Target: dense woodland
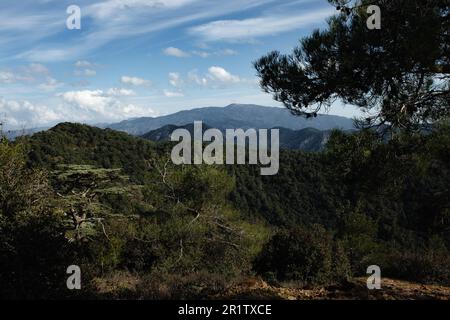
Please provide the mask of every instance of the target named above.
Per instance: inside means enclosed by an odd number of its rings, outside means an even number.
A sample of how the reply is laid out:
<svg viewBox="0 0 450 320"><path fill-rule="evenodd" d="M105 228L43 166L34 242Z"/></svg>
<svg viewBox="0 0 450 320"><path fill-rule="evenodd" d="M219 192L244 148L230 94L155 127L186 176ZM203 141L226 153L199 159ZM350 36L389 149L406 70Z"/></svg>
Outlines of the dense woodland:
<svg viewBox="0 0 450 320"><path fill-rule="evenodd" d="M325 149L319 152L281 151L279 174L274 176L260 176L258 166L174 166L170 160L171 143L155 143L123 133L76 124L63 123L47 131L11 141L0 135L0 298L93 298L157 299L212 298L240 279L255 275L280 286L318 286L343 283L351 278L365 275L368 265L381 266L382 276L422 283L450 284L450 159L449 8L446 1L432 0L417 1L403 0L344 1L329 0L339 13L328 21L328 27L301 40L299 46L289 55L273 52L254 63L263 88L295 114L312 118L338 100L357 107L368 114L357 121L360 130L356 132L332 132ZM368 3L383 7L383 29L372 31L366 27ZM66 267L77 264L82 270L82 291L68 291L66 285Z"/></svg>
<svg viewBox="0 0 450 320"><path fill-rule="evenodd" d="M386 276L420 282L450 284L449 190L450 128L443 124L429 134L399 135L387 143L371 131L350 134L337 131L333 133L325 151L321 153L282 151L280 173L275 176L260 176L257 166L193 166L175 167L169 160L170 144L156 144L118 132L74 124L61 124L51 130L12 142L2 140L0 158L1 218L0 222L2 298L48 298L75 297L100 298L206 298L245 276L258 275L275 283L294 282L300 286L336 283L364 274L368 265L378 264ZM65 269L72 264L79 265L83 271L83 290L74 293L67 290Z"/></svg>

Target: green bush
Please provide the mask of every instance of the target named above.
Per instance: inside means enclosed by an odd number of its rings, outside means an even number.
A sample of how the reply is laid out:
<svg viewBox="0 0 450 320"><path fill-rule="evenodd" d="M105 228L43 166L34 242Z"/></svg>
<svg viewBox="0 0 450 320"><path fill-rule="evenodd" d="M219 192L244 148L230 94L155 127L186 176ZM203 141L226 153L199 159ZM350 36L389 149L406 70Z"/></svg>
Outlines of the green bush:
<svg viewBox="0 0 450 320"><path fill-rule="evenodd" d="M275 235L268 243L255 261L254 266L256 272L262 275L272 274L280 281L288 281L293 280L305 284L327 284L345 278L349 275L349 265L345 253L342 252L342 248L338 243L334 243L332 235L319 225L314 225L309 228L297 228L281 231Z"/></svg>
<svg viewBox="0 0 450 320"><path fill-rule="evenodd" d="M64 225L60 215L56 213L52 206L52 202L49 196L51 192L45 173L39 170L28 169L25 164L24 145L20 144L12 145L4 139L0 139L0 295L0 299L37 299L63 297L65 286L66 267L70 265L68 253L69 246L64 236Z"/></svg>
<svg viewBox="0 0 450 320"><path fill-rule="evenodd" d="M347 253L353 274L360 276L365 275L367 267L373 264L377 264L377 254L379 250L379 245L376 241L377 231L377 224L371 219L362 213L359 207L354 211L342 216L338 234L343 250Z"/></svg>
<svg viewBox="0 0 450 320"><path fill-rule="evenodd" d="M450 286L450 256L443 240L439 237L433 237L425 243L427 244L413 248L400 250L397 248L387 248L383 259L384 263L380 264L383 274L388 277L409 280L424 283L432 283Z"/></svg>

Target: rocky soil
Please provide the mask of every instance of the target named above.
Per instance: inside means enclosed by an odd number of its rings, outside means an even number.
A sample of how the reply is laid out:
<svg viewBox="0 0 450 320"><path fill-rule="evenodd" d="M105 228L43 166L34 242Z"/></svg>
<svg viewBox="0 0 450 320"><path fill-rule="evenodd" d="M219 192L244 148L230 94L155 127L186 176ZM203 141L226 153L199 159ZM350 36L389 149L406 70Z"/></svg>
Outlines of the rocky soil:
<svg viewBox="0 0 450 320"><path fill-rule="evenodd" d="M269 285L261 279L249 279L238 284L228 289L226 293L216 298L223 299L254 299L271 300L275 299L288 300L371 300L450 300L450 287L435 285L426 285L385 278L382 281L382 288L379 290L367 290L366 278L357 278L340 285L318 288L311 288L305 289L282 287Z"/></svg>

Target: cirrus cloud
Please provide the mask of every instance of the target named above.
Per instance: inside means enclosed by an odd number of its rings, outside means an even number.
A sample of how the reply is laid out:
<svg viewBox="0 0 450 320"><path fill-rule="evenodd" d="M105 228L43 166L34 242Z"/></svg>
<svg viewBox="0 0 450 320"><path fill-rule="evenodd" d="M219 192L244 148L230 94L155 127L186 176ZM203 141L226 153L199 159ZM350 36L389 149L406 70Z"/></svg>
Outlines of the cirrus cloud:
<svg viewBox="0 0 450 320"><path fill-rule="evenodd" d="M75 67L80 68L92 68L93 66L94 65L90 62L85 60L80 60L75 63Z"/></svg>
<svg viewBox="0 0 450 320"><path fill-rule="evenodd" d="M316 10L311 12L300 14L285 14L281 16L277 16L273 15L239 20L220 20L193 27L188 31L191 35L199 37L204 41L223 41L234 42L251 41L258 37L271 36L301 28L305 26L323 21L335 12L330 8Z"/></svg>
<svg viewBox="0 0 450 320"><path fill-rule="evenodd" d="M116 97L125 96L133 96L137 94L132 90L131 89L117 88L110 88L107 92L108 95L113 96L118 96Z"/></svg>
<svg viewBox="0 0 450 320"><path fill-rule="evenodd" d="M180 97L184 97L184 94L181 92L176 91L164 90L164 95L169 98Z"/></svg>

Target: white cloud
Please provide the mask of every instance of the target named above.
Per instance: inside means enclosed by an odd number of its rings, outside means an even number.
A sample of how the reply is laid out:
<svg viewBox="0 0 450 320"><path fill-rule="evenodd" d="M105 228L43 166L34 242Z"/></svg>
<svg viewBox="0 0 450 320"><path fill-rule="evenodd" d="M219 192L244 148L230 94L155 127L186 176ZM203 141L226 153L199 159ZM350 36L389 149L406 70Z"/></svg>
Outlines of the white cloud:
<svg viewBox="0 0 450 320"><path fill-rule="evenodd" d="M202 25L194 27L190 29L190 34L201 38L205 41L228 41L232 42L239 41L248 41L260 37L281 34L279 33L295 30L311 24L323 22L328 17L334 13L333 9L327 8L303 14L287 14L280 16L266 16L255 18L239 20L223 20L215 21Z"/></svg>
<svg viewBox="0 0 450 320"><path fill-rule="evenodd" d="M48 74L49 72L49 71L46 66L43 65L38 63L31 63L27 69L28 72L38 74Z"/></svg>
<svg viewBox="0 0 450 320"><path fill-rule="evenodd" d="M112 120L116 120L140 117L156 116L159 114L152 109L148 107L137 106L132 104L128 104L123 106L118 110L119 112L119 116L114 118L112 118Z"/></svg>
<svg viewBox="0 0 450 320"><path fill-rule="evenodd" d="M152 83L148 80L142 78L136 77L126 76L122 76L121 78L121 82L124 84L136 86L150 85L148 84Z"/></svg>
<svg viewBox="0 0 450 320"><path fill-rule="evenodd" d="M209 75L210 78L217 81L225 83L237 83L241 81L241 79L237 76L233 75L223 68L217 66L213 66L208 69Z"/></svg>
<svg viewBox="0 0 450 320"><path fill-rule="evenodd" d="M75 63L75 67L80 68L92 68L93 66L93 64L88 61L84 60L80 60Z"/></svg>
<svg viewBox="0 0 450 320"><path fill-rule="evenodd" d="M5 1L1 1L0 20L0 45L3 54L2 58L12 58L24 50L48 37L50 37L61 31L60 26L64 21L65 17L59 13L52 10L46 11L40 10L43 6L34 6L36 1L25 3L27 0L23 0L19 2L12 2L6 5ZM34 63L36 60L30 59Z"/></svg>
<svg viewBox="0 0 450 320"><path fill-rule="evenodd" d="M234 50L230 49L219 50L217 51L198 50L194 50L189 52L184 51L180 49L172 47L171 47L164 50L163 51L164 55L171 56L181 58L187 58L185 57L195 56L200 57L205 59L210 57L213 56L231 56L239 54Z"/></svg>
<svg viewBox="0 0 450 320"><path fill-rule="evenodd" d="M89 20L89 25L84 24L83 31L67 42L67 30L64 26L67 15L61 13L61 7L45 5L36 6L36 0L21 0L20 4L0 10L0 46L5 53L3 57L23 59L34 62L48 62L76 60L89 55L110 43L158 33L198 21L210 20L216 17L222 16L255 8L277 0L232 0L222 1L200 0L78 0L78 4L82 9L82 17ZM46 3L53 0L39 0L40 3Z"/></svg>
<svg viewBox="0 0 450 320"><path fill-rule="evenodd" d="M65 60L72 55L69 52L73 50L62 49L58 49L50 48L48 49L34 49L26 51L17 55L16 58L23 59L30 61L51 62ZM72 53L75 54L75 52Z"/></svg>
<svg viewBox="0 0 450 320"><path fill-rule="evenodd" d="M95 76L98 73L95 70L91 69L85 69L84 72L85 75L89 77Z"/></svg>
<svg viewBox="0 0 450 320"><path fill-rule="evenodd" d="M188 78L189 82L193 83L198 85L205 86L208 84L208 79L205 78L207 77L203 77L199 75L197 70L193 70L188 73Z"/></svg>
<svg viewBox="0 0 450 320"><path fill-rule="evenodd" d="M208 52L204 51L194 51L191 53L202 58L207 58L212 55Z"/></svg>
<svg viewBox="0 0 450 320"><path fill-rule="evenodd" d="M39 85L38 88L38 89L49 92L53 91L60 87L64 85L64 84L51 77L47 77L45 82Z"/></svg>
<svg viewBox="0 0 450 320"><path fill-rule="evenodd" d="M99 3L93 4L89 9L89 13L95 16L100 19L106 19L115 13L126 9L130 10L163 9L174 9L200 0L108 0Z"/></svg>
<svg viewBox="0 0 450 320"><path fill-rule="evenodd" d="M198 56L202 58L208 58L212 56L231 56L238 55L238 52L234 50L230 49L223 49L225 50L211 51L213 52L203 51L192 51L192 54L196 56Z"/></svg>
<svg viewBox="0 0 450 320"><path fill-rule="evenodd" d="M6 125L14 129L29 128L35 127L44 124L60 121L62 116L59 113L52 109L42 105L36 105L28 101L24 101L6 100L0 97L0 109L2 114L6 119Z"/></svg>
<svg viewBox="0 0 450 320"><path fill-rule="evenodd" d="M113 92L105 92L101 90L84 90L80 91L71 91L56 95L56 99L49 99L48 105L42 104L37 104L26 100L22 101L8 100L0 97L0 108L2 118L5 118L6 124L9 129L31 128L49 126L65 121L89 123L108 122L114 122L129 118L149 116L154 116L158 114L151 108L137 105L123 101L112 95Z"/></svg>
<svg viewBox="0 0 450 320"><path fill-rule="evenodd" d="M71 91L58 95L66 103L77 109L77 115L83 115L83 119L86 121L115 121L133 117L140 117L154 115L155 113L151 108L133 105L118 99L115 94L118 91L113 89L106 92L99 90L93 90Z"/></svg>
<svg viewBox="0 0 450 320"><path fill-rule="evenodd" d="M64 101L76 105L80 107L80 108L93 110L97 112L103 112L108 105L115 101L114 99L104 94L102 90L84 90L82 91L71 91L60 94Z"/></svg>
<svg viewBox="0 0 450 320"><path fill-rule="evenodd" d="M97 71L95 70L96 66L92 63L86 60L80 60L75 63L75 68L77 69L73 72L76 76L80 76L93 77L97 75Z"/></svg>
<svg viewBox="0 0 450 320"><path fill-rule="evenodd" d="M14 74L10 72L4 71L0 71L0 83L6 84L10 84L16 81L16 78Z"/></svg>
<svg viewBox="0 0 450 320"><path fill-rule="evenodd" d="M183 58L191 56L186 52L178 48L174 47L169 47L165 49L164 48L163 52L165 55L179 58Z"/></svg>
<svg viewBox="0 0 450 320"><path fill-rule="evenodd" d="M230 49L225 49L219 52L220 55L228 56L231 56L238 55L238 52L234 50Z"/></svg>
<svg viewBox="0 0 450 320"><path fill-rule="evenodd" d="M62 86L63 84L52 77L47 67L41 64L34 63L24 66L20 66L16 67L14 71L0 71L0 83L7 84L18 83L16 84L25 85L26 89L31 89L34 87L31 85L37 85L38 90L52 91L58 87Z"/></svg>
<svg viewBox="0 0 450 320"><path fill-rule="evenodd" d="M184 82L181 77L179 73L171 72L173 73L169 73L169 83L174 87L178 87L182 86Z"/></svg>
<svg viewBox="0 0 450 320"><path fill-rule="evenodd" d="M240 83L250 83L249 81L231 73L222 67L218 66L211 66L205 74L201 74L195 69L188 72L187 76L185 81L178 73L169 74L169 81L173 86L177 88L179 87L179 83L199 86L213 88L224 88L229 86Z"/></svg>
<svg viewBox="0 0 450 320"><path fill-rule="evenodd" d="M77 87L81 88L83 87L87 87L91 84L90 83L88 80L82 79L83 80L76 81L71 83L70 85L73 87Z"/></svg>
<svg viewBox="0 0 450 320"><path fill-rule="evenodd" d="M96 70L90 69L86 69L82 70L75 70L74 74L77 76L81 76L92 77L96 76L97 74Z"/></svg>
<svg viewBox="0 0 450 320"><path fill-rule="evenodd" d="M170 98L177 97L182 97L185 95L181 92L177 92L168 90L164 90L164 94L165 96Z"/></svg>
<svg viewBox="0 0 450 320"><path fill-rule="evenodd" d="M111 96L118 96L116 97L125 96L133 96L137 94L132 90L131 89L117 88L110 88L107 92L108 95Z"/></svg>

